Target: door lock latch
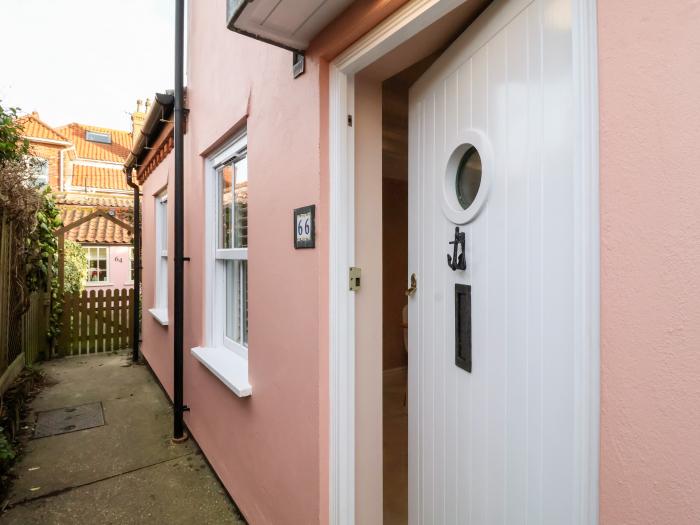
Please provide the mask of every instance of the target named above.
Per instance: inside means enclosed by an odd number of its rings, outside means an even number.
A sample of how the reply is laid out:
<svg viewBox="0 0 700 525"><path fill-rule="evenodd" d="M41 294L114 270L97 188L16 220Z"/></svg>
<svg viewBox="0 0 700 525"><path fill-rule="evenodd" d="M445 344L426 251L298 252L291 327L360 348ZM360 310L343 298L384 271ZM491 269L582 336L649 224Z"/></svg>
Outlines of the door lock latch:
<svg viewBox="0 0 700 525"><path fill-rule="evenodd" d="M349 290L355 292L360 289L361 281L361 268L357 267L350 267L349 272Z"/></svg>
<svg viewBox="0 0 700 525"><path fill-rule="evenodd" d="M412 297L415 293L417 289L417 283L416 274L412 272L410 279L410 287L405 291L405 295L408 297Z"/></svg>

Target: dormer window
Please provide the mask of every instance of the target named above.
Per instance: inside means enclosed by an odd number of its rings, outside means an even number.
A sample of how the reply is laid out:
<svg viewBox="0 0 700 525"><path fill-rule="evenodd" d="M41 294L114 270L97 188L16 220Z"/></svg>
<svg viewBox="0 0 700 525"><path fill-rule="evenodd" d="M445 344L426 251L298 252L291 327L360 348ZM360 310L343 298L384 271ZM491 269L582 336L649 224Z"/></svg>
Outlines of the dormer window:
<svg viewBox="0 0 700 525"><path fill-rule="evenodd" d="M91 131L86 131L85 140L98 143L108 144L112 143L111 135L110 133Z"/></svg>

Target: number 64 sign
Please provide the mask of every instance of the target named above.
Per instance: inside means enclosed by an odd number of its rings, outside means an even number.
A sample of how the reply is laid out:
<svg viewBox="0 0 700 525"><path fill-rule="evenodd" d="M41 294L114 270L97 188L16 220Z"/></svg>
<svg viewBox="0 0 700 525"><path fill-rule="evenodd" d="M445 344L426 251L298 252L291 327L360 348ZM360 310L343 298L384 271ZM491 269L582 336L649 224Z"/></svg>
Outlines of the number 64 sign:
<svg viewBox="0 0 700 525"><path fill-rule="evenodd" d="M309 248L315 248L315 205L311 205L305 207L294 209L294 246L296 249Z"/></svg>

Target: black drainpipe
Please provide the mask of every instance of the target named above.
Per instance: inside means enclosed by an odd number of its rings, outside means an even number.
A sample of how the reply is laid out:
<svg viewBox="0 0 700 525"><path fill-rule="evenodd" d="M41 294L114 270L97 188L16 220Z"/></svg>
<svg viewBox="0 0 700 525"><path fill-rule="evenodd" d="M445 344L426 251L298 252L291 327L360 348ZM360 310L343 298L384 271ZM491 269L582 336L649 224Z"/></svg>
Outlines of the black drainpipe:
<svg viewBox="0 0 700 525"><path fill-rule="evenodd" d="M133 189L133 193L134 205L133 203L134 215L133 223L134 233L133 237L134 243L134 299L132 307L133 322L132 333L133 342L132 349L132 360L135 364L139 359L140 336L141 286L141 271L142 267L141 256L141 228L140 195L139 186L132 181L132 168L127 168L126 172L127 184Z"/></svg>
<svg viewBox="0 0 700 525"><path fill-rule="evenodd" d="M184 260L184 208L183 141L184 137L183 128L184 108L183 83L184 27L184 0L176 0L175 19L175 25L174 126L174 165L175 169L174 180L174 349L174 415L173 440L177 442L186 439L183 420L184 405L183 400L183 354Z"/></svg>

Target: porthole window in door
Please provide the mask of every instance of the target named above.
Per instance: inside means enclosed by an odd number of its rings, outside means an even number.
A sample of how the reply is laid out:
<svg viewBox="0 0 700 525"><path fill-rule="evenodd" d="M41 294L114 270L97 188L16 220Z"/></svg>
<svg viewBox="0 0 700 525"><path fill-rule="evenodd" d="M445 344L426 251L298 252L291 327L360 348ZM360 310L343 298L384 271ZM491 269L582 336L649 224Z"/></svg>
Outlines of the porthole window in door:
<svg viewBox="0 0 700 525"><path fill-rule="evenodd" d="M482 164L481 157L476 148L472 146L465 152L460 161L455 180L456 192L458 203L464 211L469 208L475 200L481 185L482 173Z"/></svg>
<svg viewBox="0 0 700 525"><path fill-rule="evenodd" d="M491 178L494 171L494 162L492 149L489 140L481 131L473 129L462 130L454 142L446 150L451 152L448 157L444 159L444 169L442 179L442 210L447 219L455 225L467 224L478 216L487 198Z"/></svg>

